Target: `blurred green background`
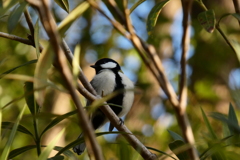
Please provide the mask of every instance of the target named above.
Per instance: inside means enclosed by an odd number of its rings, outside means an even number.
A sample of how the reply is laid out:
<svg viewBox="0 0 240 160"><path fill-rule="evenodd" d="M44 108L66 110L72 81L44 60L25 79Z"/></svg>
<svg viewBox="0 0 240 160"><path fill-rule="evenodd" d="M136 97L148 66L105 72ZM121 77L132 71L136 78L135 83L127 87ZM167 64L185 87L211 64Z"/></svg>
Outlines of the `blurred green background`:
<svg viewBox="0 0 240 160"><path fill-rule="evenodd" d="M125 118L125 124L143 144L170 153L168 145L172 140L167 130L171 130L181 135L173 110L168 100L149 71L143 63L131 43L114 29L109 21L94 9L90 8L76 21L65 34L65 39L73 52L76 45L81 47L79 62L89 81L95 75L94 70L88 67L98 59L104 57L111 57L120 63L123 71L136 85L136 95L135 102L130 112ZM200 107L204 109L207 115L211 112L227 113L230 101L235 108L237 113L240 106L239 100L240 76L239 60L220 34L216 30L210 34L201 27L197 19L197 15L204 10L194 1L191 16L191 43L189 47L187 71L188 91L188 106L187 110L195 137L197 146L199 150L206 148L206 139L208 139L207 129L203 122ZM182 26L182 10L180 1L172 0L163 8L153 32L149 36L146 30L146 23L148 15L154 5L161 1L147 0L136 8L131 15L132 22L138 35L144 40L156 47L165 69L166 74L177 93L180 68ZM0 107L5 107L2 111L2 121L14 122L25 102L24 96L24 81L13 79L1 78L0 83ZM0 38L0 74L26 62L37 58L35 48L9 39ZM40 131L57 115L66 113L74 109L68 94L49 88L46 93L45 102L39 117L39 123ZM120 135L107 135L98 138L106 159L142 159L139 155L128 145ZM42 144L46 144L65 126L67 131L57 145L63 146L76 139L81 130L78 126L77 116L75 115L49 130L42 140ZM220 26L229 39L240 42L239 26L238 21L229 15L221 21ZM208 9L214 9L217 21L224 13L235 13L232 1L220 0L204 1ZM23 14L18 24L10 34L25 38L30 32ZM30 137L22 133L17 133L12 146L12 150L27 145L34 144ZM55 2L51 1L52 12L58 24L67 16L67 12L58 6ZM36 64L32 64L17 69L11 73L24 75L33 76ZM14 8L11 8L0 20L0 32L8 33L9 16ZM26 110L20 123L31 131L33 125L31 119L30 111ZM213 119L209 119L218 137L222 137L222 123ZM33 159L37 158L36 150L30 150L14 159ZM3 149L11 130L2 130L0 153ZM40 42L45 48L48 38L40 23ZM34 25L38 17L37 11L28 6ZM69 0L70 11L79 4L78 0ZM48 73L50 78L57 75L56 71L52 67ZM105 4L100 1L100 6L112 17ZM129 0L130 8L137 0ZM108 125L107 123L100 131L107 131ZM85 153L79 159L87 159L87 154ZM85 99L79 95L82 101Z"/></svg>

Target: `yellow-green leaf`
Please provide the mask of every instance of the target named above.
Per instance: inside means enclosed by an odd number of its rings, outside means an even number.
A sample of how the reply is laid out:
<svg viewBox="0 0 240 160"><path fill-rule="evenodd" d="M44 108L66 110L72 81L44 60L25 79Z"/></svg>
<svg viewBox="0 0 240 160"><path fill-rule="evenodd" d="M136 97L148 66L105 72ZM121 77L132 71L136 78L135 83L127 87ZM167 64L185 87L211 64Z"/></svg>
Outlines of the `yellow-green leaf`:
<svg viewBox="0 0 240 160"><path fill-rule="evenodd" d="M48 145L43 151L39 157L38 160L46 160L51 152L54 148L55 145L62 135L64 133L65 129L62 129L55 137Z"/></svg>
<svg viewBox="0 0 240 160"><path fill-rule="evenodd" d="M69 5L68 0L54 0L59 6L67 12L69 13Z"/></svg>
<svg viewBox="0 0 240 160"><path fill-rule="evenodd" d="M2 154L0 158L0 160L7 160L8 158L9 152L10 154L10 149L12 145L13 141L17 131L19 123L22 117L26 107L26 104L22 109L12 129L10 135L4 148Z"/></svg>
<svg viewBox="0 0 240 160"><path fill-rule="evenodd" d="M141 4L147 0L140 0L134 4L130 9L130 13L131 13Z"/></svg>
<svg viewBox="0 0 240 160"><path fill-rule="evenodd" d="M37 62L35 73L34 76L35 80L34 85L34 89L36 89L40 91L34 92L34 96L36 99L36 100L40 107L42 107L44 101L45 93L45 89L43 88L47 87L48 74L47 73L48 70L52 64L53 60L53 56L54 56L52 49L49 45L48 47L43 50L43 52L38 60L38 64ZM40 88L41 90L39 90Z"/></svg>
<svg viewBox="0 0 240 160"><path fill-rule="evenodd" d="M78 5L72 12L70 12L68 16L62 21L58 27L59 32L63 34L63 32L64 34L66 30L67 32L67 30L75 20L81 16L86 10L87 9L89 8L89 3L85 1L84 1Z"/></svg>

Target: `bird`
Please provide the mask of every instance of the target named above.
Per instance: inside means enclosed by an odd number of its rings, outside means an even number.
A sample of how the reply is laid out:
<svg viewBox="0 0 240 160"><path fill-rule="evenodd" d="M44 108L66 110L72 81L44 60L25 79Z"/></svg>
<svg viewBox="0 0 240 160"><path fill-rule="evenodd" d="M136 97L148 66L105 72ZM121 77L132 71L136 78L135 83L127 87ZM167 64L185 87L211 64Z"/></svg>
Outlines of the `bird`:
<svg viewBox="0 0 240 160"><path fill-rule="evenodd" d="M97 93L98 95L102 96L106 96L116 91L121 91L116 96L107 101L110 107L114 112L120 119L121 125L124 121L120 118L124 116L130 111L130 110L133 104L134 98L134 83L121 71L121 67L120 66L115 60L108 58L103 58L98 60L95 64L90 66L90 67L94 68L96 73L92 80L91 79L90 83ZM92 125L94 129L95 130L99 128L107 122L109 121L103 112L98 108L92 115L91 120ZM85 143L84 142L82 143L77 145L73 147L73 151L79 155L81 155L84 151L86 147ZM109 127L109 131L112 131L115 127L110 123ZM83 137L83 133L81 133L78 138L79 138ZM87 105L91 103L87 102Z"/></svg>

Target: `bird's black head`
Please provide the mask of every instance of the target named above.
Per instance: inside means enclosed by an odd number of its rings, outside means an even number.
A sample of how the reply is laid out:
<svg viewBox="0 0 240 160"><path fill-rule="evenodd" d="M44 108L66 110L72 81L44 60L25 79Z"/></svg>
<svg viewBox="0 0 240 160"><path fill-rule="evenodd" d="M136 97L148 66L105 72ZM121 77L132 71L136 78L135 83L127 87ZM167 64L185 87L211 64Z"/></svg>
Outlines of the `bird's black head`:
<svg viewBox="0 0 240 160"><path fill-rule="evenodd" d="M105 58L98 60L95 64L95 65L90 66L96 70L96 74L98 74L101 70L106 69L112 70L113 72L117 72L121 70L120 65L115 61L109 58Z"/></svg>

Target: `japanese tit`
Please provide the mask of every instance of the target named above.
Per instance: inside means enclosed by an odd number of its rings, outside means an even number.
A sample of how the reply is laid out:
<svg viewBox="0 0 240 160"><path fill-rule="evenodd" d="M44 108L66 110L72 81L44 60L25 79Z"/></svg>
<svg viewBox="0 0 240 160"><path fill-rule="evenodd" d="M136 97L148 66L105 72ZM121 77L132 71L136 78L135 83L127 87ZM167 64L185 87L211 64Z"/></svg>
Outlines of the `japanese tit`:
<svg viewBox="0 0 240 160"><path fill-rule="evenodd" d="M115 61L111 59L107 58L105 58L98 60L94 65L90 66L95 69L96 73L91 82L90 82L93 87L96 91L98 95L105 96L114 92L115 91L119 90L123 90L123 92L121 92L111 99L106 102L109 104L116 104L114 105L109 105L111 109L115 112L115 114L119 117L125 116L128 113L132 106L134 99L134 94L133 90L134 86L133 82L125 75L121 72L121 69L119 64ZM91 120L93 127L95 130L105 124L108 120L106 116L104 114L100 109L97 109L93 114ZM86 147L85 143L80 144L73 147L73 151L80 155L83 153ZM110 122L109 131L112 131L114 127ZM84 137L83 136L82 132L79 137L78 138ZM121 106L123 107L118 107Z"/></svg>

